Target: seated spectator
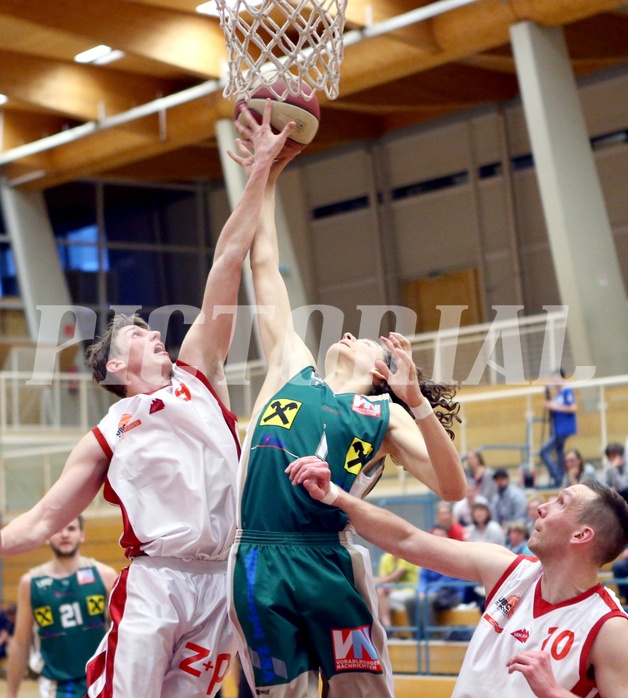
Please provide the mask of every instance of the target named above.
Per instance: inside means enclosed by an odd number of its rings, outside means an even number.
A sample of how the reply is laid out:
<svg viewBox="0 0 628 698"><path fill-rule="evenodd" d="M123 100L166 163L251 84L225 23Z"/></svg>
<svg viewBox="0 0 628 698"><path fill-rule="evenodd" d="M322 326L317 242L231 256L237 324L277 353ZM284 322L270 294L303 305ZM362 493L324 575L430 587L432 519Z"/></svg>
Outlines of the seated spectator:
<svg viewBox="0 0 628 698"><path fill-rule="evenodd" d="M525 492L519 487L510 483L510 477L508 471L503 468L496 470L493 476L497 487L497 491L491 503L492 510L494 519L506 530L507 524L512 521L521 520L525 520L527 503Z"/></svg>
<svg viewBox="0 0 628 698"><path fill-rule="evenodd" d="M376 585L387 584L407 584L407 587L377 587L378 601L378 614L381 623L387 628L392 625L391 610L405 610L410 624L414 624L416 616L416 603L419 568L411 563L396 557L389 553L383 553L379 562L378 576L375 580Z"/></svg>
<svg viewBox="0 0 628 698"><path fill-rule="evenodd" d="M620 579L628 579L628 547L624 549L621 557L612 564L612 571L613 577ZM626 582L617 584L618 595L619 595L623 604L628 606L628 582Z"/></svg>
<svg viewBox="0 0 628 698"><path fill-rule="evenodd" d="M419 610L417 621L419 637L424 639L428 637L427 626L435 625L437 612L450 609L455 607L464 601L466 585L461 584L460 580L422 567L419 574L418 596ZM448 537L446 528L437 524L431 529L430 533L443 537Z"/></svg>
<svg viewBox="0 0 628 698"><path fill-rule="evenodd" d="M474 542L486 542L505 545L505 536L502 528L496 521L492 520L490 508L486 503L476 502L473 507L472 512L472 523L465 531L466 540Z"/></svg>
<svg viewBox="0 0 628 698"><path fill-rule="evenodd" d="M16 616L16 604L10 604L4 609L0 610L0 663L3 665L8 656L10 641L14 631ZM5 668L6 667L2 666L2 674L4 677Z"/></svg>
<svg viewBox="0 0 628 698"><path fill-rule="evenodd" d="M605 467L604 471L603 482L617 491L622 497L628 501L628 469L625 465L624 452L624 448L621 444L613 442L608 444L605 450Z"/></svg>
<svg viewBox="0 0 628 698"><path fill-rule="evenodd" d="M525 522L528 530L528 538L534 529L534 524L539 516L538 507L545 501L537 495L532 495L527 501Z"/></svg>
<svg viewBox="0 0 628 698"><path fill-rule="evenodd" d="M466 467L468 479L473 479L478 487L478 493L487 499L490 503L496 492L496 486L493 477L494 472L491 468L486 466L481 451L472 449L467 452L466 459Z"/></svg>
<svg viewBox="0 0 628 698"><path fill-rule="evenodd" d="M586 478L591 479L598 480L597 470L593 464L589 462L585 462L580 453L577 449L572 449L565 452L564 459L565 474L562 486L566 487L577 484Z"/></svg>
<svg viewBox="0 0 628 698"><path fill-rule="evenodd" d="M478 487L474 480L467 480L467 494L464 499L454 503L452 510L453 520L465 527L472 525L472 510L474 503L483 503L489 505L488 500L480 494Z"/></svg>
<svg viewBox="0 0 628 698"><path fill-rule="evenodd" d="M461 524L454 521L451 502L439 501L436 506L435 524L444 528L447 533L448 537L461 541L464 540L464 528Z"/></svg>
<svg viewBox="0 0 628 698"><path fill-rule="evenodd" d="M528 538L528 529L524 521L514 521L509 523L507 530L506 541L506 547L517 555L533 555L527 544Z"/></svg>

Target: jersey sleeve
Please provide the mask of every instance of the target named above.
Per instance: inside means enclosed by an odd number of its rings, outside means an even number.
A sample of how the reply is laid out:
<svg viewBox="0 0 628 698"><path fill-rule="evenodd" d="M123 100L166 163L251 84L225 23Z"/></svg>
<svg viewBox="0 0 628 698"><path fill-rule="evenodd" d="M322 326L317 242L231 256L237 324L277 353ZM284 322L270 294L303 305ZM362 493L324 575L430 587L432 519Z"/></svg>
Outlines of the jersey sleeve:
<svg viewBox="0 0 628 698"><path fill-rule="evenodd" d="M110 408L108 412L98 424L91 430L106 455L110 460L113 456L113 452L118 419L116 411Z"/></svg>

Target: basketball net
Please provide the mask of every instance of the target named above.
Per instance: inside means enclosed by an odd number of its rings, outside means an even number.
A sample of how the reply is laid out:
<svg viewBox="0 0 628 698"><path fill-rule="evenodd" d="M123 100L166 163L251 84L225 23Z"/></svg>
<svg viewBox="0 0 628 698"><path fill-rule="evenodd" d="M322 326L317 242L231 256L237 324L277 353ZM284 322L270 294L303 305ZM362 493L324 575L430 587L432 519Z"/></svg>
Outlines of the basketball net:
<svg viewBox="0 0 628 698"><path fill-rule="evenodd" d="M221 26L226 38L228 53L228 83L223 92L226 98L236 100L248 97L256 87L267 86L279 101L283 101L291 94L305 94L305 98L311 98L315 92L304 91L302 87L304 82L315 91L325 91L330 100L338 97L339 71L343 56L342 36L344 31L346 0L246 0L216 0ZM273 84L283 80L282 89L278 89Z"/></svg>

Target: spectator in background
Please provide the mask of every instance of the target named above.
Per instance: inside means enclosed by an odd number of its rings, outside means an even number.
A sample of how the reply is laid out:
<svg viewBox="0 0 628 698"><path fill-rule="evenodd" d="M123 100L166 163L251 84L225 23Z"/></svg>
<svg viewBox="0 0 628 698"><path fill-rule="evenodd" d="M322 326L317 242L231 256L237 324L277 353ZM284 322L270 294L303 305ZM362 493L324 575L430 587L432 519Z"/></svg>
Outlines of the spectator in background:
<svg viewBox="0 0 628 698"><path fill-rule="evenodd" d="M375 580L376 585L387 584L408 584L404 587L377 587L378 603L378 614L381 623L388 629L392 624L391 610L405 610L411 625L416 617L416 603L419 568L415 565L393 555L389 553L383 553L379 560L378 576Z"/></svg>
<svg viewBox="0 0 628 698"><path fill-rule="evenodd" d="M439 501L436 506L435 525L443 528L447 533L448 537L461 541L465 539L464 526L454 521L451 503L444 501Z"/></svg>
<svg viewBox="0 0 628 698"><path fill-rule="evenodd" d="M524 521L513 521L508 524L506 539L506 547L517 555L532 555L532 554L527 544L528 538L528 529Z"/></svg>
<svg viewBox="0 0 628 698"><path fill-rule="evenodd" d="M472 523L465 531L466 540L473 542L486 542L504 545L505 541L504 532L500 524L493 520L490 508L486 503L476 502L473 507L472 512Z"/></svg>
<svg viewBox="0 0 628 698"><path fill-rule="evenodd" d="M472 510L475 503L483 503L489 505L488 500L479 493L479 488L474 480L467 480L467 493L465 498L453 504L452 510L453 520L465 527L472 525Z"/></svg>
<svg viewBox="0 0 628 698"><path fill-rule="evenodd" d="M625 464L624 447L619 443L613 442L608 444L605 450L605 467L603 481L609 486L621 494L624 499L628 500L628 469Z"/></svg>
<svg viewBox="0 0 628 698"><path fill-rule="evenodd" d="M428 634L427 627L435 625L437 612L453 608L464 601L466 586L460 583L460 579L454 578L426 568L421 568L419 573L418 600L419 605L418 622L419 638L426 638ZM430 530L431 534L445 538L449 538L446 527L437 524Z"/></svg>
<svg viewBox="0 0 628 698"><path fill-rule="evenodd" d="M508 471L503 468L496 470L493 476L497 487L497 492L491 504L494 518L502 527L505 531L509 522L517 520L524 520L526 515L526 497L524 491L517 486L510 483L510 477Z"/></svg>
<svg viewBox="0 0 628 698"><path fill-rule="evenodd" d="M564 446L567 438L577 433L577 422L576 418L577 404L573 390L565 385L565 375L563 369L559 369L553 373L551 386L546 386L546 394L545 407L549 412L550 436L542 447L539 455L547 468L551 479L551 484L556 487L561 487L564 475ZM551 455L555 453L555 458Z"/></svg>
<svg viewBox="0 0 628 698"><path fill-rule="evenodd" d="M628 547L626 547L623 552L620 558L613 563L612 570L613 577L620 579L628 579ZM618 594L621 598L622 602L625 607L628 603L628 582L618 583L617 588Z"/></svg>
<svg viewBox="0 0 628 698"><path fill-rule="evenodd" d="M590 479L599 480L595 466L589 462L585 462L580 453L577 449L570 449L565 453L564 458L565 475L562 485L564 487L577 484L586 478Z"/></svg>
<svg viewBox="0 0 628 698"><path fill-rule="evenodd" d="M0 610L0 662L6 659L8 655L8 650L10 639L14 632L16 613L16 604L9 604L7 607Z"/></svg>
<svg viewBox="0 0 628 698"><path fill-rule="evenodd" d="M539 516L538 507L543 504L544 500L536 495L532 495L527 501L526 514L525 520L528 531L528 537L531 535L534 528L535 523Z"/></svg>
<svg viewBox="0 0 628 698"><path fill-rule="evenodd" d="M466 464L467 476L471 479L473 479L478 487L478 493L487 499L490 503L496 492L496 486L493 478L494 472L491 468L486 466L481 451L472 449L467 452L466 459Z"/></svg>

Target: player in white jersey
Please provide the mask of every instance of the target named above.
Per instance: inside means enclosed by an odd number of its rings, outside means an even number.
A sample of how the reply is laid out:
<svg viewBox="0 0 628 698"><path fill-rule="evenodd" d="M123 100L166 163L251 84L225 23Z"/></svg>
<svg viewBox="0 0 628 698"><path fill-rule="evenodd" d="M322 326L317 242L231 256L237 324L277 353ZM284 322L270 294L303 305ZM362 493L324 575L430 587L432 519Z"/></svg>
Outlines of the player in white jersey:
<svg viewBox="0 0 628 698"><path fill-rule="evenodd" d="M223 366L230 344L241 271L259 219L267 180L294 124L288 124L278 136L270 129L270 100L260 125L248 113L247 138L252 139L258 157L242 196L221 233L203 295L201 311L182 343L177 363L173 365L158 332L151 331L140 318L117 316L101 339L90 348L89 358L95 378L107 389L121 397L97 427L84 436L71 453L58 481L30 511L13 520L0 534L0 555L12 555L37 548L44 540L78 516L105 484L105 498L121 507L124 526L121 542L132 562L117 581L110 600L111 629L88 665L88 695L92 698L161 698L214 696L220 688L234 653L233 639L227 616L226 559L233 536L235 520L234 480L239 451L235 418L230 412Z"/></svg>
<svg viewBox="0 0 628 698"><path fill-rule="evenodd" d="M294 484L303 484L314 499L332 504L347 513L358 533L377 546L407 561L448 575L482 583L487 591L487 607L472 638L452 698L538 697L553 698L570 696L628 698L628 618L614 594L597 582L600 567L620 556L628 540L628 505L614 490L590 479L566 488L554 499L539 506L539 516L528 545L537 557L518 556L500 545L456 541L422 532L392 513L355 498L331 484L329 468L319 458L309 456L294 462L288 472Z"/></svg>

